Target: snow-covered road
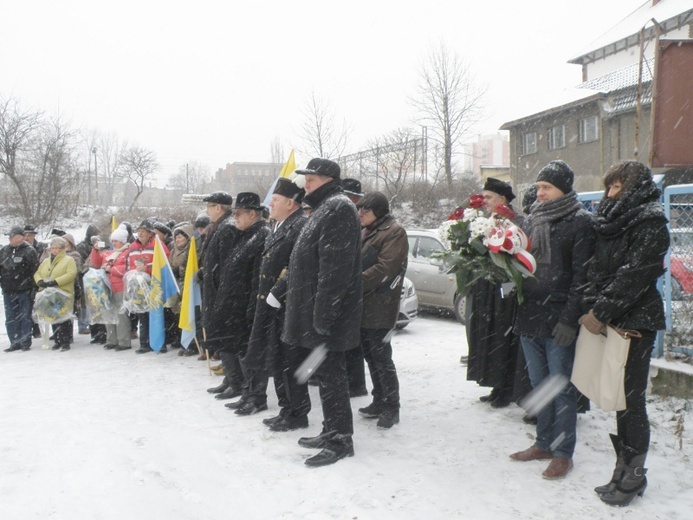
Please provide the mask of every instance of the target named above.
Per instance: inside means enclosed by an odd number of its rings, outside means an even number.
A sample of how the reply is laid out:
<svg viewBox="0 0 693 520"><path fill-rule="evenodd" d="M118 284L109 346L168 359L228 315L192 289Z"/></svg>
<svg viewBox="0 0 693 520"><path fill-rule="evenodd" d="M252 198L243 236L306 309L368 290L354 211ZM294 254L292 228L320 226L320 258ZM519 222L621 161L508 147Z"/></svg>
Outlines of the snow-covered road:
<svg viewBox="0 0 693 520"><path fill-rule="evenodd" d="M66 353L42 350L38 341L30 352L0 353L0 520L49 519L292 519L525 519L690 518L693 505L690 427L684 431L683 452L677 448L675 413L684 401L652 399L653 447L648 463L650 484L644 499L636 499L628 509L613 509L603 504L591 490L610 478L613 461L608 435L613 429L613 416L597 410L579 418L575 468L564 481L550 482L541 478L545 463L512 463L507 454L530 446L535 428L521 423L523 411L515 405L496 411L477 400L486 390L466 381L466 369L458 361L466 351L464 327L451 320L425 316L397 334L393 341L402 394L401 423L389 431L378 430L374 422L355 416L355 456L328 467L311 469L302 462L315 452L296 445L298 437L320 433L321 413L316 387L311 388L313 407L309 429L286 433L271 433L260 421L277 413L276 399L270 395L270 411L248 417L238 417L204 390L220 382L194 357L107 351L88 344L89 336L77 336L73 349ZM352 399L354 410L369 403L368 396Z"/></svg>

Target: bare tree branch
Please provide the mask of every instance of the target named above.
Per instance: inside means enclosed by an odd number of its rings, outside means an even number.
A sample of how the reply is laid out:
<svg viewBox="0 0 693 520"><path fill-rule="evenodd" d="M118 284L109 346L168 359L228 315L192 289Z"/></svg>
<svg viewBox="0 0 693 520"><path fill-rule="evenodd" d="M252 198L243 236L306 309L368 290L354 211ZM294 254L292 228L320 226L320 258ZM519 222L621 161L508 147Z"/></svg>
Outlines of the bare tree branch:
<svg viewBox="0 0 693 520"><path fill-rule="evenodd" d="M134 146L125 150L121 155L120 161L122 166L122 171L126 178L134 184L136 192L128 211L131 212L136 205L139 198L144 190L146 181L152 178L159 166L154 152L141 147Z"/></svg>
<svg viewBox="0 0 693 520"><path fill-rule="evenodd" d="M301 151L306 154L315 157L336 158L344 154L348 140L349 130L345 120L340 124L335 123L336 117L334 111L327 101L318 97L315 92L311 92L303 110L304 121L300 133L301 140L305 143L305 147Z"/></svg>

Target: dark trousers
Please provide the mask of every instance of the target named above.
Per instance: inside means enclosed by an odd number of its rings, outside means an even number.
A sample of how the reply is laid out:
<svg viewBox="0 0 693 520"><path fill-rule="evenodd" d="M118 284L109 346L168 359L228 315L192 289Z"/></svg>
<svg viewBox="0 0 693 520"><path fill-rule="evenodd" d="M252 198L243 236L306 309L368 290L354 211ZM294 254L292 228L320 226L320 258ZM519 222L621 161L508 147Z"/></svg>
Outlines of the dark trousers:
<svg viewBox="0 0 693 520"><path fill-rule="evenodd" d="M51 326L52 328L56 345L63 347L68 347L72 341L73 337L73 325L72 320L68 320Z"/></svg>
<svg viewBox="0 0 693 520"><path fill-rule="evenodd" d="M364 353L360 345L359 347L349 350L345 352L345 358L350 394L354 395L363 394L364 391L367 391L366 384L364 358Z"/></svg>
<svg viewBox="0 0 693 520"><path fill-rule="evenodd" d="M349 436L353 435L353 419L350 401L344 352L328 351L324 360L315 373L319 383L319 391L324 418L323 427L324 431Z"/></svg>
<svg viewBox="0 0 693 520"><path fill-rule="evenodd" d="M299 384L294 375L297 369L305 360L311 350L300 347L289 345L280 341L273 360L273 376L275 389L278 399L278 403L281 409L280 414L291 418L307 416L311 409L311 402L307 384Z"/></svg>
<svg viewBox="0 0 693 520"><path fill-rule="evenodd" d="M625 444L639 454L647 453L650 441L650 427L646 407L646 393L652 348L655 340L656 334L650 331L640 331L643 338L632 338L625 368L624 388L626 397L626 409L617 413L617 429L618 435Z"/></svg>
<svg viewBox="0 0 693 520"><path fill-rule="evenodd" d="M225 379L226 383L230 386L237 389L242 389L244 382L244 378L240 363L239 356L231 352L222 350L223 351L218 351L222 365L224 369Z"/></svg>
<svg viewBox="0 0 693 520"><path fill-rule="evenodd" d="M269 373L267 369L249 369L244 362L243 358L239 358L239 362L243 377L242 391L243 391L242 399L247 402L255 403L259 405L267 403L267 390L269 378Z"/></svg>
<svg viewBox="0 0 693 520"><path fill-rule="evenodd" d="M139 323L139 337L140 347L145 348L150 348L149 335L149 313L138 313L137 316Z"/></svg>
<svg viewBox="0 0 693 520"><path fill-rule="evenodd" d="M32 343L32 335L33 323L31 315L33 304L31 297L31 291L20 293L3 293L6 323L6 329L11 346L26 347L30 347Z"/></svg>
<svg viewBox="0 0 693 520"><path fill-rule="evenodd" d="M361 328L361 347L370 372L373 386L373 402L385 408L394 409L399 409L400 404L399 393L399 384L395 365L392 358L392 348L389 338L391 330L385 329L365 329Z"/></svg>

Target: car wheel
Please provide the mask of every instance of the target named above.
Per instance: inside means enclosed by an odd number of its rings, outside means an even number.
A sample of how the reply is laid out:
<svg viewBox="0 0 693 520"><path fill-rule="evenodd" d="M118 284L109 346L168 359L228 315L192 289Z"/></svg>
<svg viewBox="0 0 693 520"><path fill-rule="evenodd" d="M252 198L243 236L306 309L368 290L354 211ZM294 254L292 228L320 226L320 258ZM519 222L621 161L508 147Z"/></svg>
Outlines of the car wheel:
<svg viewBox="0 0 693 520"><path fill-rule="evenodd" d="M459 294L455 296L454 305L454 313L456 318L461 324L465 324L465 316L466 298Z"/></svg>

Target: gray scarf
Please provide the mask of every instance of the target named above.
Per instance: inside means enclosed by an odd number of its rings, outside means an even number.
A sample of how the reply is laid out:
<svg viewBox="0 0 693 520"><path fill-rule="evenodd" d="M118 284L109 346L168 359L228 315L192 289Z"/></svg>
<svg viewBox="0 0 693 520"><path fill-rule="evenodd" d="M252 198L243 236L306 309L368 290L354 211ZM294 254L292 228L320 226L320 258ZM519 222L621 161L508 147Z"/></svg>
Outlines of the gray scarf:
<svg viewBox="0 0 693 520"><path fill-rule="evenodd" d="M577 194L573 191L570 192L557 199L550 201L544 203L537 201L532 205L530 215L528 219L531 231L530 238L532 244L531 251L538 263L545 264L551 264L551 252L550 245L551 233L550 229L552 223L561 219L577 211L581 208L581 204L577 199Z"/></svg>

